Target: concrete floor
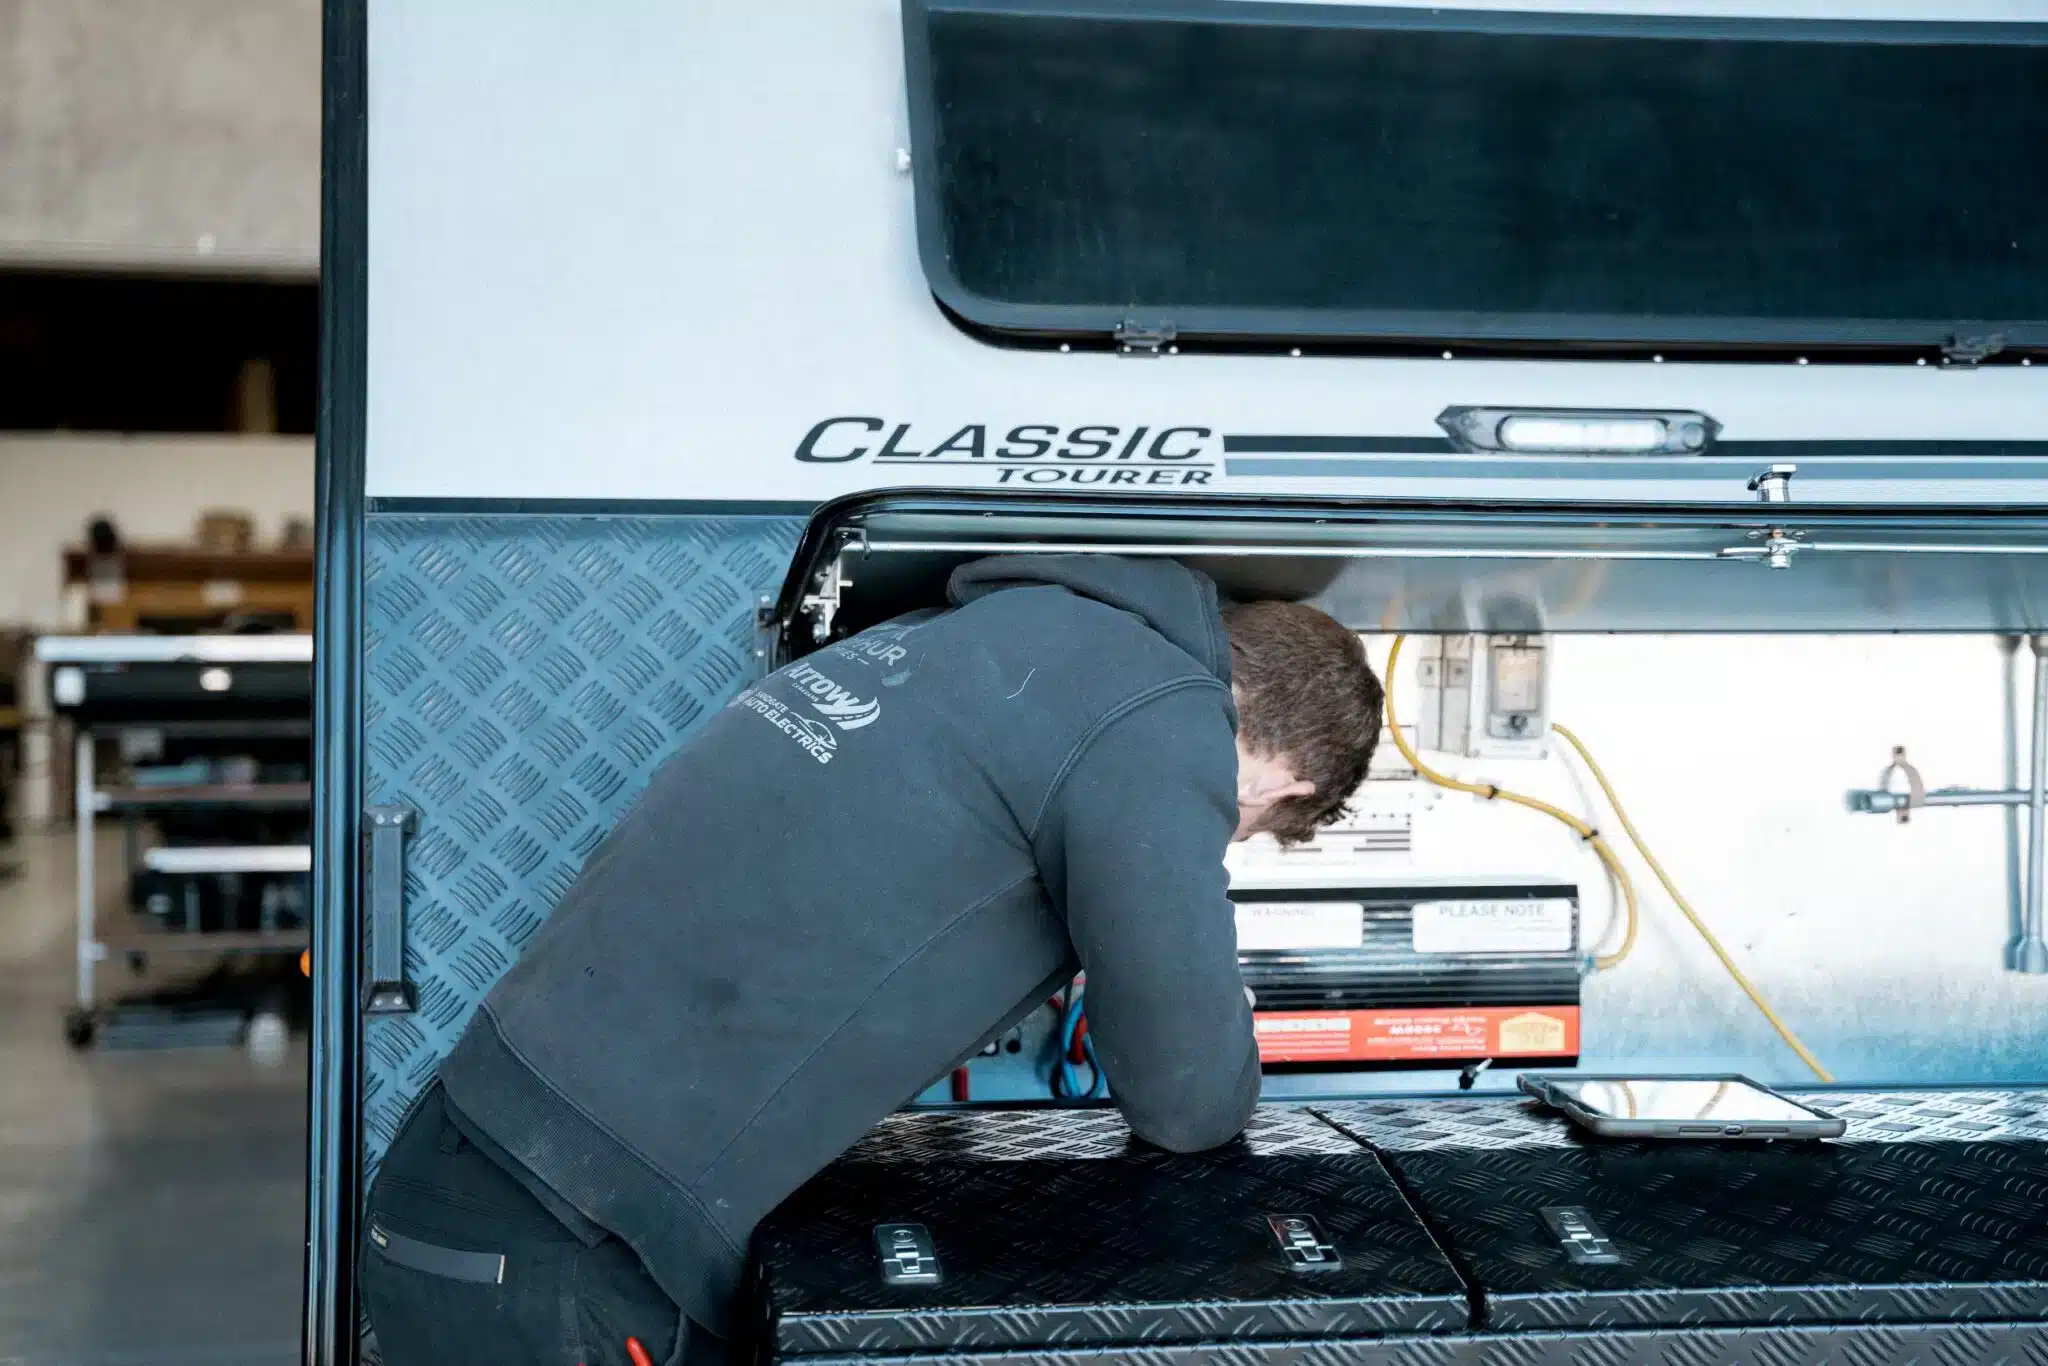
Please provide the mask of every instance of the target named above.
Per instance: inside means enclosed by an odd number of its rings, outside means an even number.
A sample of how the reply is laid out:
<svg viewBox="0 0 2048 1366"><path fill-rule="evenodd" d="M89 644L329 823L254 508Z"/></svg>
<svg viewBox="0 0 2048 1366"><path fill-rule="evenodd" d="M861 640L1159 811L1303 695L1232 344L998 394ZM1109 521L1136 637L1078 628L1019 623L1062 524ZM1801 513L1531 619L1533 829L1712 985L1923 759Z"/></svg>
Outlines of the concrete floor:
<svg viewBox="0 0 2048 1366"><path fill-rule="evenodd" d="M20 876L0 883L0 1366L281 1366L297 1360L302 1238L305 1053L297 1039L282 1066L261 1067L238 1047L73 1052L64 1040L63 1015L74 993L72 843L66 836L27 836L0 857L24 864ZM109 963L98 975L115 992L135 989L125 966ZM119 865L108 862L100 885L110 887ZM118 838L104 838L101 852L118 851Z"/></svg>

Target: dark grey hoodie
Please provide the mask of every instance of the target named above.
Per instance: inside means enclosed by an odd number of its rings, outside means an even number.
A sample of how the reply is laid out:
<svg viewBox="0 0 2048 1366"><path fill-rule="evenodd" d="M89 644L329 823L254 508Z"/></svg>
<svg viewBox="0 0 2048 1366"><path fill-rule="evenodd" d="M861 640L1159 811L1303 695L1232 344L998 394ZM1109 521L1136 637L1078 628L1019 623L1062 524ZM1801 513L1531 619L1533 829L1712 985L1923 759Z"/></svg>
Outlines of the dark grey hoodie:
<svg viewBox="0 0 2048 1366"><path fill-rule="evenodd" d="M1211 581L1172 562L1088 556L1018 556L973 562L952 576L952 610L889 622L810 656L743 693L677 753L597 851L518 963L497 984L441 1070L458 1122L586 1238L618 1234L692 1319L723 1334L750 1231L764 1214L884 1116L1046 1000L1084 966L1091 1034L1117 1104L1140 1137L1179 1151L1219 1145L1240 1131L1258 1095L1259 1070L1221 859L1236 823L1234 729L1228 647Z"/></svg>

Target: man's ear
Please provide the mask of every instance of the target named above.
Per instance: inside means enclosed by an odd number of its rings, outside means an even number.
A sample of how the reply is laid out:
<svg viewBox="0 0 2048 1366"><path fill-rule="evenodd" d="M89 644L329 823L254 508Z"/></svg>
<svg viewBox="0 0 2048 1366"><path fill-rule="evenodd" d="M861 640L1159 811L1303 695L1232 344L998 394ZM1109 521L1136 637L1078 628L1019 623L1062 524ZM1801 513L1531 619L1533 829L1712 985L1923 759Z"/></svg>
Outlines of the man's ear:
<svg viewBox="0 0 2048 1366"><path fill-rule="evenodd" d="M1232 841L1242 841L1259 832L1274 805L1291 798L1311 795L1316 790L1312 781L1292 777L1286 773L1253 769L1249 771L1241 770L1237 798L1239 821Z"/></svg>
<svg viewBox="0 0 2048 1366"><path fill-rule="evenodd" d="M1289 799L1313 796L1316 791L1316 786L1311 780L1297 779L1272 793L1270 799L1272 805Z"/></svg>
<svg viewBox="0 0 2048 1366"><path fill-rule="evenodd" d="M1316 789L1312 781L1273 774L1255 776L1239 787L1238 799L1240 806L1267 808L1289 799L1313 795Z"/></svg>

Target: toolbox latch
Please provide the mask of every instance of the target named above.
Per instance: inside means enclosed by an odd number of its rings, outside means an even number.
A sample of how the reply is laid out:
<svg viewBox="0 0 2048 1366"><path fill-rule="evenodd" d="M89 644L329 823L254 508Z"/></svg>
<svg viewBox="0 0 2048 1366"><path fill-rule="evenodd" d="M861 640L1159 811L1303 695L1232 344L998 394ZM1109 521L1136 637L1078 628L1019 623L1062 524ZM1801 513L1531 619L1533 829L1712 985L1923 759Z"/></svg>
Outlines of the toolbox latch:
<svg viewBox="0 0 2048 1366"><path fill-rule="evenodd" d="M1564 1249L1569 1260L1576 1265L1617 1265L1623 1260L1584 1208L1573 1207L1546 1207L1541 1211L1543 1219Z"/></svg>
<svg viewBox="0 0 2048 1366"><path fill-rule="evenodd" d="M881 1225L875 1228L875 1237L880 1256L884 1282L888 1284L925 1285L937 1284L942 1277L931 1234L922 1224L906 1223Z"/></svg>
<svg viewBox="0 0 2048 1366"><path fill-rule="evenodd" d="M1342 1260L1334 1246L1325 1239L1320 1228L1311 1216L1299 1214L1268 1215L1268 1226L1290 1268L1298 1272L1316 1272L1337 1269L1342 1266Z"/></svg>

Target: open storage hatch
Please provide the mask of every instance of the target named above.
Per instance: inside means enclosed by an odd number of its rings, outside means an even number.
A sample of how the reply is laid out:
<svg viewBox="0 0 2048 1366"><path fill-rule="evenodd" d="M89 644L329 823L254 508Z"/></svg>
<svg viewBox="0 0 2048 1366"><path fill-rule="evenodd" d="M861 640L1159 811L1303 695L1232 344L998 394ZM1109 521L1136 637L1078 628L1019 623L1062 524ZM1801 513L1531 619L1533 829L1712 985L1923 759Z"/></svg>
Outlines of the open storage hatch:
<svg viewBox="0 0 2048 1366"><path fill-rule="evenodd" d="M1309 602L1356 629L1421 632L1924 632L2020 634L2048 629L2048 516L2036 510L1962 507L1912 513L1771 503L1712 509L1603 504L1565 509L1524 504L1153 498L879 491L830 503L813 517L775 609L778 663L908 610L943 602L945 578L961 562L989 554L1087 552L1171 556L1211 575L1229 599L1281 598Z"/></svg>

